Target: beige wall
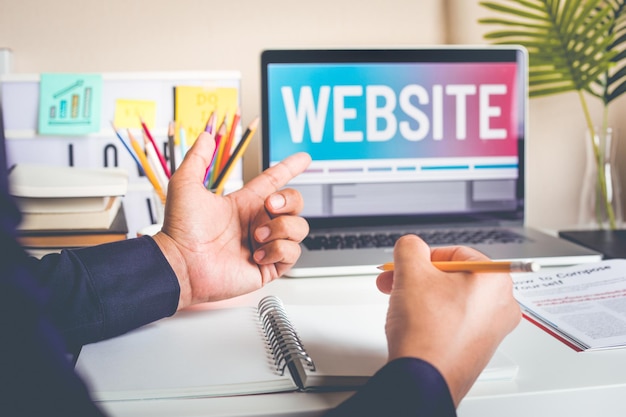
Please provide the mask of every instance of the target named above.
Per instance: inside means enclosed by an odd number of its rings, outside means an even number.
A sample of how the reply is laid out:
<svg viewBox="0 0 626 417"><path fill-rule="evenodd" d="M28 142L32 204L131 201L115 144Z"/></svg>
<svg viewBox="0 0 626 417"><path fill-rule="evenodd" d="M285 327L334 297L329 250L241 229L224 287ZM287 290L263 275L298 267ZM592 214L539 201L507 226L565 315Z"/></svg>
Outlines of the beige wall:
<svg viewBox="0 0 626 417"><path fill-rule="evenodd" d="M414 46L445 43L482 43L483 29L476 22L483 11L475 0L389 0L385 1L321 0L306 3L282 0L233 0L222 2L210 0L59 0L48 2L37 0L0 0L0 46L13 49L13 71L22 73L204 70L241 70L243 77L243 122L247 123L260 113L259 52L266 48L307 47ZM530 108L529 169L528 195L530 224L554 230L575 224L583 159L583 139L584 125L576 95L566 95L532 100ZM246 179L258 172L260 150L258 136L244 158ZM616 110L611 116L616 127L626 123ZM626 124L622 130L626 137Z"/></svg>
<svg viewBox="0 0 626 417"><path fill-rule="evenodd" d="M172 71L179 70L240 70L242 74L242 120L245 125L260 113L260 53L263 49L293 47L404 46L443 42L442 8L440 0L395 0L385 1L319 0L307 3L282 0L60 0L52 1L30 0L0 0L0 46L13 49L14 73L56 72ZM260 170L259 134L244 157L245 175L248 179Z"/></svg>

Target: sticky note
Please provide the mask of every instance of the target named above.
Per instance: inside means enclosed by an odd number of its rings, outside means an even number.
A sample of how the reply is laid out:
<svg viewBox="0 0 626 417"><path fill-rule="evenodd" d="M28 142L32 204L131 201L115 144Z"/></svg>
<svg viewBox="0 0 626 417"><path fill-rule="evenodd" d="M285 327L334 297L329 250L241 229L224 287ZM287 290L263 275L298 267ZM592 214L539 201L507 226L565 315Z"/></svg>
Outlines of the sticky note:
<svg viewBox="0 0 626 417"><path fill-rule="evenodd" d="M120 99L115 100L114 125L118 128L141 128L140 119L145 122L149 129L154 129L156 118L156 102L148 100Z"/></svg>
<svg viewBox="0 0 626 417"><path fill-rule="evenodd" d="M39 105L38 130L41 135L77 135L98 132L100 128L102 92L102 76L98 74L82 74L46 73L41 75L39 92L40 96Z"/></svg>
<svg viewBox="0 0 626 417"><path fill-rule="evenodd" d="M200 133L203 131L212 112L216 112L216 126L220 126L219 125L227 113L230 121L237 110L239 103L238 88L228 87L177 86L175 88L175 119L179 127L184 126L187 146L191 146Z"/></svg>

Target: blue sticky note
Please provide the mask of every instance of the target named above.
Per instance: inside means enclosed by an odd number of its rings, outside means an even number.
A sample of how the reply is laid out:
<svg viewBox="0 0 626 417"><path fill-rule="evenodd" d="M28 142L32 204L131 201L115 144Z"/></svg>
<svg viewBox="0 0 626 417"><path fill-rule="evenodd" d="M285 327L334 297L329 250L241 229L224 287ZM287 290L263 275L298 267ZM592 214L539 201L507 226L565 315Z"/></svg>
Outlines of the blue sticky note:
<svg viewBox="0 0 626 417"><path fill-rule="evenodd" d="M38 132L43 135L78 135L98 132L100 128L102 92L102 76L98 74L71 74L47 73L40 76L40 92Z"/></svg>

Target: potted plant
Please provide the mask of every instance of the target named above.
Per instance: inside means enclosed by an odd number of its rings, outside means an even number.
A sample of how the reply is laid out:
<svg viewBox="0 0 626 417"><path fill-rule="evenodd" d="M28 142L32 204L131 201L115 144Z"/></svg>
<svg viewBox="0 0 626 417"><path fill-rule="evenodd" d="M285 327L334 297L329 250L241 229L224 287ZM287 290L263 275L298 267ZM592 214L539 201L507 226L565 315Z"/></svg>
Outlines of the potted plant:
<svg viewBox="0 0 626 417"><path fill-rule="evenodd" d="M521 44L529 51L529 97L536 97L575 91L578 95L587 127L594 175L592 200L597 226L615 229L621 214L615 210L614 203L619 203L619 196L611 183L611 137L605 142L606 134L611 132L608 122L608 111L611 103L626 91L626 68L624 64L626 56L626 0L504 0L500 1L481 1L480 5L496 13L494 17L480 19L479 23L498 27L484 35L485 39L498 44ZM603 107L601 123L595 123L589 110L588 98L601 100Z"/></svg>

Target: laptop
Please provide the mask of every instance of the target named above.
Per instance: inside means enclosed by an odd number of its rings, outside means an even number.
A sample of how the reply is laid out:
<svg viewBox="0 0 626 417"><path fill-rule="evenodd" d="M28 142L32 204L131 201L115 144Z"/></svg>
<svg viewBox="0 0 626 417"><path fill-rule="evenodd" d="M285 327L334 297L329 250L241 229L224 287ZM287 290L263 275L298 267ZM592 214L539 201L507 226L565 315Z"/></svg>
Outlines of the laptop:
<svg viewBox="0 0 626 417"><path fill-rule="evenodd" d="M313 157L310 167L287 185L301 191L305 204L302 214L310 224L310 235L302 242L302 255L287 276L298 277L378 273L377 266L392 260L393 246L399 236L409 233L420 235L430 246L461 244L473 247L495 260L534 261L544 266L569 265L600 260L602 254L524 225L524 170L527 115L527 54L523 48L512 46L451 47L437 46L416 49L266 50L261 55L262 91L262 152L264 169L296 152L305 151Z"/></svg>

